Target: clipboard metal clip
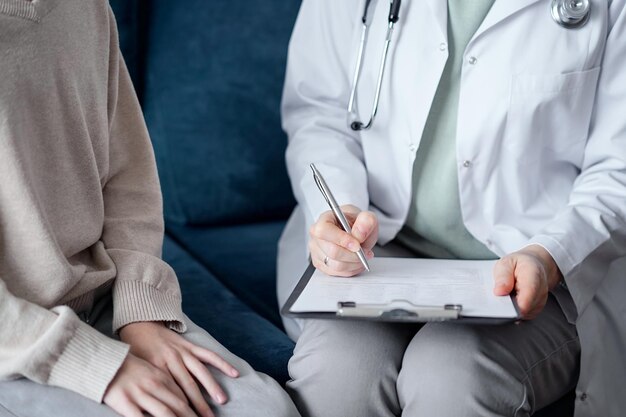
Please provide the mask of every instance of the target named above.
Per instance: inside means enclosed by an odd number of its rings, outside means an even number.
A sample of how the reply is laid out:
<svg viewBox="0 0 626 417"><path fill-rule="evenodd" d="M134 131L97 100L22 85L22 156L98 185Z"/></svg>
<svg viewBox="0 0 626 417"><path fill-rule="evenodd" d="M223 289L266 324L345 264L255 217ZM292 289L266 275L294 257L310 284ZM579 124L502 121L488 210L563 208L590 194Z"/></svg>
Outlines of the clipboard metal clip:
<svg viewBox="0 0 626 417"><path fill-rule="evenodd" d="M404 300L395 300L387 304L360 304L350 301L338 303L337 316L379 319L383 319L389 321L442 321L459 319L462 309L462 305L458 304L446 304L442 306L419 306Z"/></svg>

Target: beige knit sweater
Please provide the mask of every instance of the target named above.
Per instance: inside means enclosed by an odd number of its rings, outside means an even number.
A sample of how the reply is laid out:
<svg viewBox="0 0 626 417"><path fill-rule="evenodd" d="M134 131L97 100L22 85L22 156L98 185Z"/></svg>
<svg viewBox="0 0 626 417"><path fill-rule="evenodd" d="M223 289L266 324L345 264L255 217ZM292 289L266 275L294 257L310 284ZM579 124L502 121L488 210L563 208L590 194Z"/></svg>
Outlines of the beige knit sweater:
<svg viewBox="0 0 626 417"><path fill-rule="evenodd" d="M114 306L113 330L135 321L166 321L177 331L184 331L180 292L174 271L160 259L163 235L162 205L154 158L138 102L119 50L115 22L105 0L0 0L0 380L24 377L40 383L63 387L99 401L127 354L129 346L102 335L79 319L76 312L86 311L93 301L94 290L108 283L113 288Z"/></svg>

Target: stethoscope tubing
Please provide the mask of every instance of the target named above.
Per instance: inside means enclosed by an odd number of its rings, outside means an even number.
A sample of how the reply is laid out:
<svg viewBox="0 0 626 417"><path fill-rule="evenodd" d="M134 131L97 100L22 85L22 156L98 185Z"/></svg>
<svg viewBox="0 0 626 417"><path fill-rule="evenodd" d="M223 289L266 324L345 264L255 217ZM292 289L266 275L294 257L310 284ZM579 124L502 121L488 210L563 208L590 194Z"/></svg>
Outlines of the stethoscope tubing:
<svg viewBox="0 0 626 417"><path fill-rule="evenodd" d="M354 104L356 99L356 94L360 77L369 28L368 15L368 11L371 0L366 0L362 20L362 29L359 50L357 56L357 63L355 68L348 106L348 112L350 119L350 128L355 131L367 130L371 128L377 114L380 100L380 95L386 67L389 48L393 34L394 25L398 22L401 0L390 0L390 7L387 32L380 63L375 94L369 121L365 124L359 120L354 108Z"/></svg>
<svg viewBox="0 0 626 417"><path fill-rule="evenodd" d="M386 36L379 68L374 98L369 119L366 124L360 121L355 105L358 87L362 70L369 29L368 13L371 0L365 0L362 18L362 28L357 57L348 104L348 124L353 131L363 131L371 128L378 112L382 85L387 64L388 54L393 34L395 24L399 21L399 15L401 0L390 0L390 6ZM567 29L575 29L584 26L589 19L590 13L590 0L552 0L550 7L550 14L556 23Z"/></svg>

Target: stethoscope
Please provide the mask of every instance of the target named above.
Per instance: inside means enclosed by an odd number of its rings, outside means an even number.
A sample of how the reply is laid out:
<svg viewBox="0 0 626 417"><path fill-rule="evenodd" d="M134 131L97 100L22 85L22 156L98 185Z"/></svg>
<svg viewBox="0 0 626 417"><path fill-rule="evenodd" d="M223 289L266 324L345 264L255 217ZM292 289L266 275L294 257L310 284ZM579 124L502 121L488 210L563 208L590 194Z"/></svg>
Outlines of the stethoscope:
<svg viewBox="0 0 626 417"><path fill-rule="evenodd" d="M368 20L368 11L372 0L365 0L364 11L361 19L362 23L362 30L348 106L349 126L354 131L366 130L370 129L377 115L382 84L387 63L387 58L394 27L399 19L399 12L402 0L390 0L390 6L388 18L388 25L378 75L374 100L369 120L366 124L360 121L354 107L362 66L365 48L366 47L370 22ZM552 0L550 7L551 16L556 23L568 29L575 29L581 27L588 21L590 13L590 0Z"/></svg>

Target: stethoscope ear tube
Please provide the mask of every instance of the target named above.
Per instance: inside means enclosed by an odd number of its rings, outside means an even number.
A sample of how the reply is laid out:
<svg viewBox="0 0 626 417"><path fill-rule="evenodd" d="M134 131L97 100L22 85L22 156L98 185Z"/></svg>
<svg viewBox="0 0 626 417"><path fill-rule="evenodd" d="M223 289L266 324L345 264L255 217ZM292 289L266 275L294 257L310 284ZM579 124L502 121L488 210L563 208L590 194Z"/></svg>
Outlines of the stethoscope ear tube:
<svg viewBox="0 0 626 417"><path fill-rule="evenodd" d="M366 0L365 2L363 14L361 19L363 24L366 25L367 25L367 16L371 0Z"/></svg>
<svg viewBox="0 0 626 417"><path fill-rule="evenodd" d="M391 2L390 7L390 11L388 19L390 23L394 23L395 24L399 19L399 11L401 4L401 0L390 0Z"/></svg>

